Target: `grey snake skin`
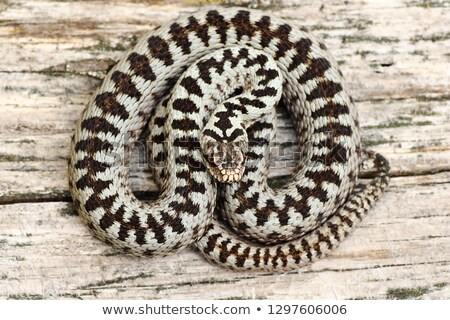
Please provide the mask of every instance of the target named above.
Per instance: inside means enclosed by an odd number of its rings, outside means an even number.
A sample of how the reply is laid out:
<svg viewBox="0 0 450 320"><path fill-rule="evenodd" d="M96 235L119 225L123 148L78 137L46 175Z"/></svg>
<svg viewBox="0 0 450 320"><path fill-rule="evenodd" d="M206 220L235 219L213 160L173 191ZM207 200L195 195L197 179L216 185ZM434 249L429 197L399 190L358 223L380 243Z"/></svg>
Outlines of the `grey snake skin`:
<svg viewBox="0 0 450 320"><path fill-rule="evenodd" d="M388 185L389 166L385 158L378 154L362 151L356 107L348 93L337 65L325 46L305 29L293 26L257 11L228 8L196 12L155 30L142 38L112 69L83 112L71 144L69 164L69 185L75 206L96 237L128 253L150 256L169 254L194 244L207 259L225 268L275 271L297 268L325 255L339 244L375 203ZM273 189L268 186L269 152L275 133L275 108L280 102L286 107L294 122L301 156L292 178L282 187ZM134 196L128 184L128 171L123 161L146 126L154 175L162 191L155 201L143 203ZM377 172L369 183L356 186L364 153Z"/></svg>

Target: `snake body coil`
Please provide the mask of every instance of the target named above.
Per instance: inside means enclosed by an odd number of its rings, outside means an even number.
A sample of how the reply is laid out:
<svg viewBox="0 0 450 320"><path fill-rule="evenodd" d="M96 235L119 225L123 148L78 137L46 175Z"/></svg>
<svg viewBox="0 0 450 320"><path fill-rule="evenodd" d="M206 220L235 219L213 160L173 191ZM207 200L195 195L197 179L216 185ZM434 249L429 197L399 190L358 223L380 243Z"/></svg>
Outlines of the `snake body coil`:
<svg viewBox="0 0 450 320"><path fill-rule="evenodd" d="M370 161L377 169L377 176L362 188L355 188L361 163L361 149L356 109L345 88L341 74L325 46L304 29L294 27L256 11L221 9L194 13L156 30L141 39L110 72L82 114L72 142L69 166L70 187L76 208L97 237L127 252L140 255L168 254L194 243L208 259L223 266L236 269L286 270L300 266L324 255L339 243L377 200L388 184L388 163L381 155L369 153ZM269 164L267 153L274 136L275 108L280 99L287 108L295 124L301 160L290 182L276 190L270 188L266 180ZM152 143L151 158L165 166L154 168L155 177L161 188L160 197L150 204L139 202L130 190L127 169L121 162L147 123Z"/></svg>

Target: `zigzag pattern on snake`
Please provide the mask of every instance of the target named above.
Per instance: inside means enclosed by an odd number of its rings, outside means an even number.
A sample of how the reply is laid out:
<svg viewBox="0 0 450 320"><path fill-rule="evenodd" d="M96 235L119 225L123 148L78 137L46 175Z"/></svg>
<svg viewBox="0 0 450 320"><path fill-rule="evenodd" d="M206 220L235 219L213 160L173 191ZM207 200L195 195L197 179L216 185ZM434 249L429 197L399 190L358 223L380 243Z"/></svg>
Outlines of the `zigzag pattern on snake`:
<svg viewBox="0 0 450 320"><path fill-rule="evenodd" d="M379 154L367 153L378 172L371 182L361 187L355 188L362 160L358 120L355 106L345 87L341 74L325 46L303 28L297 28L261 12L231 9L202 11L186 16L143 37L110 72L83 112L72 141L69 165L70 188L76 208L97 237L126 252L139 255L165 255L194 243L208 259L222 266L235 269L285 270L299 267L326 254L342 241L354 225L374 204L388 184L388 162ZM286 106L296 128L301 159L291 180L281 188L271 189L266 179L270 161L267 154L275 133L275 106L280 102ZM128 169L121 163L147 124L152 144L151 159L162 166L155 166L154 173L161 190L160 196L152 203L143 203L134 196L128 184Z"/></svg>

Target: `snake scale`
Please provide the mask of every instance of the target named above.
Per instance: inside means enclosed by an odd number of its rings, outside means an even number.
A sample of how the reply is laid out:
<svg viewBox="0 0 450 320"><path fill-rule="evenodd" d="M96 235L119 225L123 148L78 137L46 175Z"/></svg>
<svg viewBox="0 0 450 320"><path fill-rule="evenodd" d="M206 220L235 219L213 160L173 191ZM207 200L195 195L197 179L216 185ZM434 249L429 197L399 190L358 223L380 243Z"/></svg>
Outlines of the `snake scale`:
<svg viewBox="0 0 450 320"><path fill-rule="evenodd" d="M356 185L363 159L356 108L348 93L337 65L325 46L304 28L296 27L258 11L226 8L199 11L156 29L141 39L110 71L82 114L72 140L69 161L69 185L75 206L96 237L128 253L150 256L170 254L194 243L207 259L224 267L240 270L249 269L273 271L297 268L325 255L342 241L353 227L373 205L388 185L388 163L382 155L367 152L367 162L376 169L375 178L363 185ZM286 106L296 128L300 159L292 177L283 187L272 189L267 183L270 147L275 134L275 107L281 103ZM123 162L147 125L151 144L150 152L155 178L161 189L159 197L150 203L141 202L133 195L128 182L128 169Z"/></svg>

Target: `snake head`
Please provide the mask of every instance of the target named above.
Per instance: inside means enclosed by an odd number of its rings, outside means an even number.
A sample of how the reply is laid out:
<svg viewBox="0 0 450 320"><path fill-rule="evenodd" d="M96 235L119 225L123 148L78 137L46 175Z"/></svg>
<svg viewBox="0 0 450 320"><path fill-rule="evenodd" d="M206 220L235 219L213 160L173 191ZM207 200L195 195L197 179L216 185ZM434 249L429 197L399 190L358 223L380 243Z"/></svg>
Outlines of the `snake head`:
<svg viewBox="0 0 450 320"><path fill-rule="evenodd" d="M245 130L241 130L242 132L230 142L229 139L218 139L217 134L209 135L206 129L200 136L200 144L207 167L212 175L220 182L225 182L230 183L239 181L241 179L245 169L246 154L248 149L248 138Z"/></svg>

